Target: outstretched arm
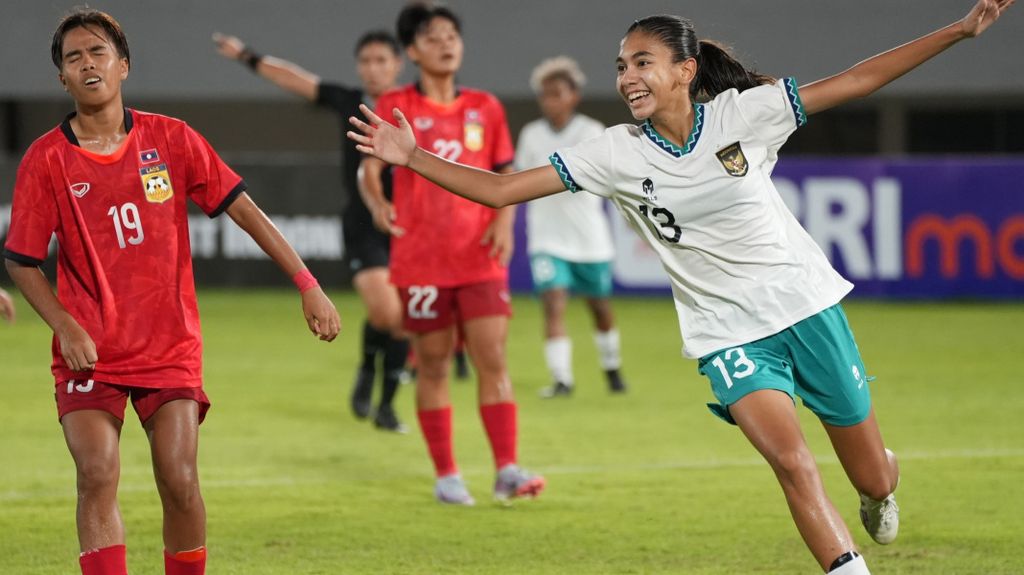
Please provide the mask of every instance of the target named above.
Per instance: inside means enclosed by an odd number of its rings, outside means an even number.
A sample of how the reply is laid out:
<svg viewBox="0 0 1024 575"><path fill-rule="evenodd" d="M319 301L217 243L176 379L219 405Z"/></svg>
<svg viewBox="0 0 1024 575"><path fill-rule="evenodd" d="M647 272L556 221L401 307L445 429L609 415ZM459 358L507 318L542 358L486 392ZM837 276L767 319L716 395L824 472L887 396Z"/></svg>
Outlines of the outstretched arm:
<svg viewBox="0 0 1024 575"><path fill-rule="evenodd" d="M863 61L842 73L812 83L800 88L800 97L808 114L820 112L857 98L865 97L937 55L961 40L978 36L994 23L1004 11L1014 4L1015 0L980 0L963 19L918 39Z"/></svg>
<svg viewBox="0 0 1024 575"><path fill-rule="evenodd" d="M226 58L238 61L251 67L254 72L281 88L304 98L312 102L316 100L321 79L318 75L314 74L291 62L271 56L260 55L251 51L239 38L214 32L213 40L219 53Z"/></svg>
<svg viewBox="0 0 1024 575"><path fill-rule="evenodd" d="M225 211L261 248L290 277L300 284L303 311L310 331L325 341L333 341L340 330L340 318L335 307L309 273L299 256L268 217L261 211L246 193L242 193Z"/></svg>
<svg viewBox="0 0 1024 575"><path fill-rule="evenodd" d="M501 174L462 165L443 159L416 146L414 133L403 113L397 107L393 112L398 122L397 127L383 120L365 105L361 105L360 109L369 120L369 124L351 116L350 123L363 133L348 131L348 137L356 142L359 151L377 158L385 163L408 167L430 181L460 196L489 207L498 208L554 194L566 189L554 167L550 166L506 174Z"/></svg>

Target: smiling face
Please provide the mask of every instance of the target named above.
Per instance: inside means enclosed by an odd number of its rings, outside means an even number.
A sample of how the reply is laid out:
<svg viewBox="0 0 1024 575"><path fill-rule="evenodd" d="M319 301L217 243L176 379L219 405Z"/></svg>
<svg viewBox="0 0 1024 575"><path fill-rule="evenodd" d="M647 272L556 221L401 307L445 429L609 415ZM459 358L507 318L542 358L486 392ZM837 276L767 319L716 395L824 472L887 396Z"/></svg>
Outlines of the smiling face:
<svg viewBox="0 0 1024 575"><path fill-rule="evenodd" d="M682 112L690 107L689 86L696 72L696 63L692 58L679 62L673 62L672 51L655 37L642 31L635 31L628 34L621 42L619 55L616 60L617 72L617 89L635 119L642 120L668 113Z"/></svg>
<svg viewBox="0 0 1024 575"><path fill-rule="evenodd" d="M64 34L60 67L59 80L80 107L100 108L113 102L120 107L121 89L121 82L127 78L129 67L128 60L120 56L115 46L100 28L93 26L84 26L71 29Z"/></svg>
<svg viewBox="0 0 1024 575"><path fill-rule="evenodd" d="M425 74L436 76L454 75L460 68L463 55L463 44L460 32L453 21L443 17L434 17L423 29L416 34L414 42L407 49L407 53L411 61L415 62Z"/></svg>

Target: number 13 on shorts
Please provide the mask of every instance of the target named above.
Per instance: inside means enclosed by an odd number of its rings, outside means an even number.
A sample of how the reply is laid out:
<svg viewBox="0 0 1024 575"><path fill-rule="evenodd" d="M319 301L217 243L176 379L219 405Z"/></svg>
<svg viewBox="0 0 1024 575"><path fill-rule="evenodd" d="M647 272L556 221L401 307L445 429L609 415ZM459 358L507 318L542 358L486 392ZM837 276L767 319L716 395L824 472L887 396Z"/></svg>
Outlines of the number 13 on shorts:
<svg viewBox="0 0 1024 575"><path fill-rule="evenodd" d="M726 350L715 357L710 363L719 370L723 379L727 389L731 389L734 384L734 380L742 379L751 375L756 371L757 367L753 360L748 358L742 347L737 347Z"/></svg>

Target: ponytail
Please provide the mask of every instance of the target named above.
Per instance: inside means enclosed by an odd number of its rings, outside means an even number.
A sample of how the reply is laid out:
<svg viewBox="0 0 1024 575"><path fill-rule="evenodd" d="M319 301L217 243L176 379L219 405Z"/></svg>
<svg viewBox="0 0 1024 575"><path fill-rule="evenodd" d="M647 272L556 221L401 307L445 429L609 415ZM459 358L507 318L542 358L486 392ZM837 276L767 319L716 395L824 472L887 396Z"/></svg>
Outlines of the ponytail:
<svg viewBox="0 0 1024 575"><path fill-rule="evenodd" d="M700 40L696 57L697 67L697 73L690 85L690 96L696 101L704 101L712 99L720 93L734 88L741 92L747 89L761 85L774 83L775 79L748 69L731 55L726 47L714 41L708 40Z"/></svg>
<svg viewBox="0 0 1024 575"><path fill-rule="evenodd" d="M667 47L672 54L674 62L682 62L693 57L697 63L697 73L690 85L690 98L695 101L704 101L712 99L719 94L733 88L741 91L764 84L772 84L776 79L747 69L731 55L726 47L714 41L698 39L692 22L682 17L670 15L653 15L634 21L627 31L627 35L635 31L646 33L657 39Z"/></svg>

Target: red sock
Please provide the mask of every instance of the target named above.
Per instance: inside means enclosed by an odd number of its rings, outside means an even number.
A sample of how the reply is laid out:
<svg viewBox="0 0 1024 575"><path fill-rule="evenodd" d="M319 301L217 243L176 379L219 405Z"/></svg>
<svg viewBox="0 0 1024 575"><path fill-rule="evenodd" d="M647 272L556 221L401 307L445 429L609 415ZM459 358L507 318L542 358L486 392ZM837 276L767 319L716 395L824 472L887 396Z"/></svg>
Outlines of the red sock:
<svg viewBox="0 0 1024 575"><path fill-rule="evenodd" d="M82 575L127 575L126 560L126 545L115 545L95 550L91 550L81 554L79 559Z"/></svg>
<svg viewBox="0 0 1024 575"><path fill-rule="evenodd" d="M424 437L438 477L457 473L457 468L454 459L452 444L452 409L450 405L442 408L433 410L419 410L417 414Z"/></svg>
<svg viewBox="0 0 1024 575"><path fill-rule="evenodd" d="M165 575L205 575L206 558L207 554L205 546L194 550L178 552L172 555L166 550L164 552Z"/></svg>
<svg viewBox="0 0 1024 575"><path fill-rule="evenodd" d="M505 465L517 463L517 407L514 401L494 404L480 406L480 414L491 445L497 469L502 469Z"/></svg>

